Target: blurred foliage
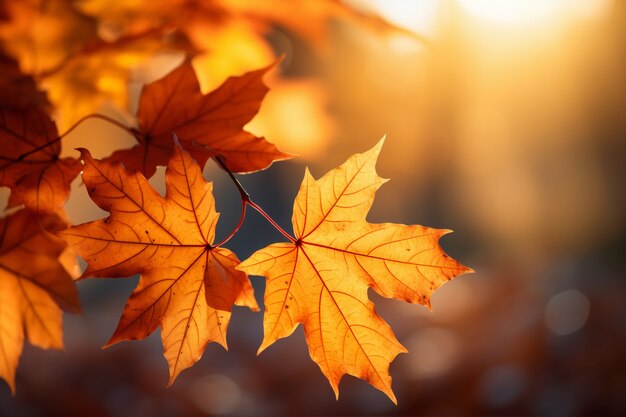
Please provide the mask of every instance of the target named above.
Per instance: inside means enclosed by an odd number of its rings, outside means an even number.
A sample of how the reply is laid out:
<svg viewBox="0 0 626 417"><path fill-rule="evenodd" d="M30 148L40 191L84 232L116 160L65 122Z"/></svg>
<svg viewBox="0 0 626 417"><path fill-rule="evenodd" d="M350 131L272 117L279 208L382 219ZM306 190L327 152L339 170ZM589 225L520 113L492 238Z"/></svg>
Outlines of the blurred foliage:
<svg viewBox="0 0 626 417"><path fill-rule="evenodd" d="M620 359L626 354L624 251L626 247L626 117L625 55L626 3L621 1L550 1L552 14L502 22L502 15L476 6L488 2L444 0L414 1L351 1L363 9L351 13L336 1L283 1L273 9L264 2L164 2L30 1L0 2L2 50L46 90L62 130L87 111L133 112L139 86L167 73L185 53L193 54L204 92L228 76L266 65L285 52L282 78L273 80L267 108L284 108L285 117L252 120L251 131L286 136L269 138L286 151L301 152L316 176L387 133L389 139L380 161L381 176L395 178L381 190L369 221L389 219L455 229L441 244L479 272L444 286L433 298L433 313L376 300L380 314L397 330L397 337L413 353L399 356L391 369L400 406L394 409L384 396L346 377L338 403L305 352L302 332L255 357L261 336L261 315L235 310L229 352L210 347L203 361L169 389L165 389L165 362L160 357L158 340L101 350L134 283L82 283L79 287L86 309L84 317L66 317L67 354L27 349L18 376L18 395L12 400L7 390L0 391L0 415L430 415L453 414L498 415L623 415L626 411L626 368ZM249 190L258 190L259 202L285 226L302 170L298 162L285 162L243 181ZM95 123L77 129L65 142L64 150L79 146L87 136L99 157L108 155L123 142L118 133ZM239 200L219 171L209 166L206 171L216 182L216 197L225 227L237 221ZM2 91L23 85L32 95L11 94L14 100L47 101L7 58L2 58ZM271 229L253 217L242 234L253 236L247 241L233 239L233 249L243 256L274 239ZM77 183L67 207L74 222L98 217ZM430 40L424 44L386 30L377 13L410 30L423 30ZM581 13L578 4L606 4L604 11ZM316 145L296 147L307 139L289 140L308 130ZM261 280L255 281L256 294L262 294ZM362 30L348 20L374 29ZM303 95L292 93L301 84Z"/></svg>

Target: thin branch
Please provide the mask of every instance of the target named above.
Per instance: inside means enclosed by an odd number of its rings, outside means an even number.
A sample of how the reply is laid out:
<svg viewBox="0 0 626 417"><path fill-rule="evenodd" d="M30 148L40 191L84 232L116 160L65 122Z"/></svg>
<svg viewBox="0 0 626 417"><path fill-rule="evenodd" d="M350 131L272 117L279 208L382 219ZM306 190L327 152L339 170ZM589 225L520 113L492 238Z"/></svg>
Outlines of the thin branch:
<svg viewBox="0 0 626 417"><path fill-rule="evenodd" d="M212 157L218 164L228 175L231 179L240 193L241 199L243 205L249 205L258 212L277 230L290 241L295 243L297 240L288 233L277 223L257 204L251 200L250 195L228 167L219 155ZM232 234L234 235L240 226L239 224L236 230ZM231 235L227 238L230 239Z"/></svg>
<svg viewBox="0 0 626 417"><path fill-rule="evenodd" d="M296 243L296 239L289 234L268 215L261 207L252 201L248 199L247 204L249 205L263 216L269 223L289 240L293 243Z"/></svg>
<svg viewBox="0 0 626 417"><path fill-rule="evenodd" d="M250 196L248 192L244 188L237 178L236 178L232 172L227 166L223 160L219 155L215 155L213 158L219 165L229 176L237 188L240 194L241 198L243 202L250 202Z"/></svg>
<svg viewBox="0 0 626 417"><path fill-rule="evenodd" d="M138 134L136 129L126 126L125 124L105 115L99 114L90 114L83 117L76 122L65 132L54 139L50 141L45 144L32 149L22 154L17 158L19 161L23 160L29 156L57 143L79 126L81 124L87 120L91 118L96 118L104 120L126 131L132 135L136 138Z"/></svg>
<svg viewBox="0 0 626 417"><path fill-rule="evenodd" d="M226 243L236 234L243 224L245 218L246 212L246 208L247 204L243 199L242 201L242 205L240 218L236 226L235 227L223 240L216 244L212 245L214 247L219 247L225 244Z"/></svg>

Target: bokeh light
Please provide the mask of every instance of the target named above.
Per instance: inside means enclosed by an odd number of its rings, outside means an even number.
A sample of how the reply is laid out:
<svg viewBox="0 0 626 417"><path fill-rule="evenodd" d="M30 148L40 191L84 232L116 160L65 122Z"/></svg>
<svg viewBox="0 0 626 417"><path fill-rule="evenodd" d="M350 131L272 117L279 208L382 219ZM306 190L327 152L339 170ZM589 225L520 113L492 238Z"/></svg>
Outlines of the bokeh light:
<svg viewBox="0 0 626 417"><path fill-rule="evenodd" d="M496 409L504 407L513 403L523 395L525 390L529 389L526 378L522 369L517 366L511 365L505 365L503 366L497 366L488 370L483 374L479 383L479 388L481 399Z"/></svg>
<svg viewBox="0 0 626 417"><path fill-rule="evenodd" d="M575 332L581 329L586 323L590 313L590 304L588 299L583 293L576 289L570 289L561 292L551 297L546 307L545 314L545 322L547 327L553 332L558 335L567 335Z"/></svg>
<svg viewBox="0 0 626 417"><path fill-rule="evenodd" d="M192 400L198 407L201 410L208 414L215 415L231 414L236 411L237 406L240 404L242 395L241 391L238 385L228 377L218 374L210 374L198 378L191 386L190 393Z"/></svg>
<svg viewBox="0 0 626 417"><path fill-rule="evenodd" d="M410 375L416 378L425 378L425 379L443 376L453 368L460 359L461 347L460 343L456 335L448 329L436 327L424 328L418 330L406 340L406 346L411 355L411 359L409 363L409 368Z"/></svg>

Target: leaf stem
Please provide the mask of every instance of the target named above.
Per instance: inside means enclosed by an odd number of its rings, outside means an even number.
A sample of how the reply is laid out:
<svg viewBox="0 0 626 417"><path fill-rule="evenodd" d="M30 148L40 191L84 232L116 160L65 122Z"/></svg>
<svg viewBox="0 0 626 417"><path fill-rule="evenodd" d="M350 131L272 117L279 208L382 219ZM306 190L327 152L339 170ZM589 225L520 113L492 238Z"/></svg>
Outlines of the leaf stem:
<svg viewBox="0 0 626 417"><path fill-rule="evenodd" d="M250 195L228 167L219 155L215 155L213 158L218 164L228 175L234 183L240 194L241 200L243 205L242 214L239 224L235 228L224 241L215 246L218 246L228 240L238 231L242 224L245 213L245 206L248 205L260 214L278 231L289 240L295 243L297 240L288 233L275 221L256 203L252 201Z"/></svg>
<svg viewBox="0 0 626 417"><path fill-rule="evenodd" d="M297 240L289 234L268 215L261 207L252 201L248 199L247 204L249 205L258 212L277 230L293 243Z"/></svg>
<svg viewBox="0 0 626 417"><path fill-rule="evenodd" d="M140 133L137 130L122 123L108 116L100 114L88 114L77 121L66 131L54 139L42 145L32 149L22 154L18 158L18 160L23 160L29 156L57 143L88 119L96 118L104 120L126 131L135 137Z"/></svg>
<svg viewBox="0 0 626 417"><path fill-rule="evenodd" d="M246 208L247 204L243 199L242 201L242 205L240 218L237 224L229 234L223 240L216 244L212 245L214 247L219 247L225 244L226 243L236 234L243 224L245 218L246 212Z"/></svg>
<svg viewBox="0 0 626 417"><path fill-rule="evenodd" d="M235 185L239 192L243 203L250 202L250 197L249 193L245 190L243 186L228 167L223 160L219 155L215 155L213 158L218 164L228 175L231 179Z"/></svg>

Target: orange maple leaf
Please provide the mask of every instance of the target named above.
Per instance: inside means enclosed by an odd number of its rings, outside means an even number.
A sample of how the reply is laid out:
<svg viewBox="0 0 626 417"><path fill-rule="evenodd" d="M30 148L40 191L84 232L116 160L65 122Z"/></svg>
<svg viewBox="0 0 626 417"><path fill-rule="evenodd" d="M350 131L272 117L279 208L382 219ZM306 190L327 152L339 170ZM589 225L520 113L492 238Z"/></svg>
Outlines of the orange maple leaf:
<svg viewBox="0 0 626 417"><path fill-rule="evenodd" d="M77 292L72 279L60 260L66 247L66 243L47 232L44 228L58 223L59 219L55 216L38 217L26 210L21 210L0 220L0 377L8 383L12 392L15 392L15 373L23 345L25 334L31 344L46 349L63 349L62 330L62 309L74 313L81 312Z"/></svg>
<svg viewBox="0 0 626 417"><path fill-rule="evenodd" d="M264 275L268 281L265 296L264 337L259 353L281 338L289 336L302 322L311 358L319 365L338 397L338 384L345 373L365 380L385 393L396 403L388 370L391 361L400 353L407 351L397 340L388 324L378 316L366 293L369 286L382 296L430 306L430 295L441 285L454 277L471 270L446 255L438 245L439 237L449 232L416 225L410 226L390 223L370 224L365 219L373 201L375 192L385 181L376 174L375 165L383 140L366 153L354 155L343 164L316 181L307 170L295 201L292 222L296 239L289 243L276 243L256 252L237 267L249 274Z"/></svg>
<svg viewBox="0 0 626 417"><path fill-rule="evenodd" d="M185 149L203 166L210 157L219 155L232 172L250 172L266 168L274 161L293 157L293 155L279 151L273 144L242 129L249 122L257 112L268 89L261 78L272 66L227 79L220 87L208 94L202 94L194 69L189 61L185 62L163 78L145 86L142 91L137 115L139 120L138 145L130 149L117 151L109 159L113 161L123 161L128 168L139 170L148 177L153 175L157 165L165 165L169 159L174 144L171 138L172 133L176 133Z"/></svg>
<svg viewBox="0 0 626 417"><path fill-rule="evenodd" d="M22 204L33 211L41 213L52 213L61 207L69 194L71 182L82 169L80 162L73 158L60 158L61 145L55 124L43 110L34 106L29 106L23 109L0 109L0 141L2 145L0 152L0 185L11 187L11 193L8 205L9 208Z"/></svg>
<svg viewBox="0 0 626 417"><path fill-rule="evenodd" d="M160 325L165 356L169 364L170 385L180 372L198 361L209 342L216 342L226 348L226 333L233 303L258 310L251 285L245 273L234 269L239 262L235 254L226 248L212 246L218 217L212 193L212 184L205 181L199 166L188 153L177 146L166 170L166 198L159 195L140 172L128 172L122 165L94 160L87 150L81 150L85 165L82 177L90 196L99 207L111 213L109 217L70 228L60 233L75 251L89 263L82 277L125 277L141 273L140 282L128 301L116 330L106 346L125 340L144 339Z"/></svg>

